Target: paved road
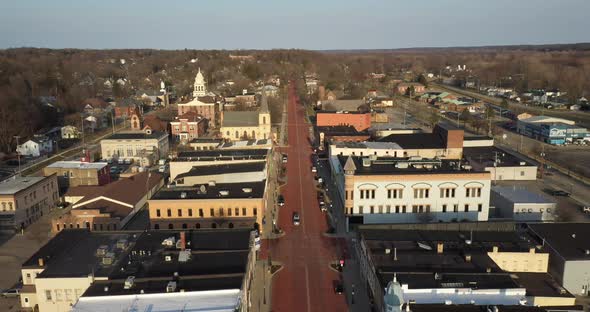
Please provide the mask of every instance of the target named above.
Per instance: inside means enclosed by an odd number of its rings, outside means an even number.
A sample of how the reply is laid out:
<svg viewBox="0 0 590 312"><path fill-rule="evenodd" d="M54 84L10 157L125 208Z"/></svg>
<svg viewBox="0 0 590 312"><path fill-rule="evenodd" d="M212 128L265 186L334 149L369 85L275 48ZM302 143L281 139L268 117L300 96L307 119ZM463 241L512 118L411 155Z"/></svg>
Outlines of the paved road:
<svg viewBox="0 0 590 312"><path fill-rule="evenodd" d="M323 235L328 228L325 213L320 211L316 198L314 176L311 172L311 148L308 141L309 131L309 125L304 120L304 108L297 102L295 89L292 85L289 90L288 119L288 139L290 146L281 150L288 153L287 176L287 183L282 190L287 204L281 208L278 223L286 235L278 239L263 241L261 257L266 258L270 255L273 261L280 261L284 268L273 278L272 303L272 311L278 312L291 311L347 311L345 296L334 294L332 281L340 278L339 273L330 269L329 263L338 259L340 252L341 239L328 238ZM301 217L301 225L295 226L292 222L292 215L293 211L298 211Z"/></svg>

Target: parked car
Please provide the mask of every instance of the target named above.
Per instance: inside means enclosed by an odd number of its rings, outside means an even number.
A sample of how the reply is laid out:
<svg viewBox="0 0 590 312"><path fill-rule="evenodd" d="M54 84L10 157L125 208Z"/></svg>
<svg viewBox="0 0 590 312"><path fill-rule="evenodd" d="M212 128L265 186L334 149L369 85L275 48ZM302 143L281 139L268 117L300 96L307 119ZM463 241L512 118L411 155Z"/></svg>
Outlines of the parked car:
<svg viewBox="0 0 590 312"><path fill-rule="evenodd" d="M120 158L121 159L118 159L117 163L118 161L118 164L122 165L120 164L125 164L125 160Z"/></svg>
<svg viewBox="0 0 590 312"><path fill-rule="evenodd" d="M300 225L300 220L301 222L299 214L297 212L293 212L293 218L292 216L293 222L293 224L297 226Z"/></svg>
<svg viewBox="0 0 590 312"><path fill-rule="evenodd" d="M286 164L288 160L288 158L286 154L282 154L282 163Z"/></svg>
<svg viewBox="0 0 590 312"><path fill-rule="evenodd" d="M344 289L342 281L338 280L334 280L333 283L334 288L334 292L337 294L342 294L344 293Z"/></svg>
<svg viewBox="0 0 590 312"><path fill-rule="evenodd" d="M7 289L2 291L1 295L4 297L15 297L19 296L20 292L20 290L15 288L11 289Z"/></svg>
<svg viewBox="0 0 590 312"><path fill-rule="evenodd" d="M124 162L124 164L129 165L133 162L132 161L131 159L125 159Z"/></svg>
<svg viewBox="0 0 590 312"><path fill-rule="evenodd" d="M284 206L285 204L285 200L283 195L281 193L279 196L278 194L278 198L277 201L279 206Z"/></svg>
<svg viewBox="0 0 590 312"><path fill-rule="evenodd" d="M311 172L314 173L318 172L317 171L317 168L314 166L311 167Z"/></svg>
<svg viewBox="0 0 590 312"><path fill-rule="evenodd" d="M326 207L325 203L320 203L320 210L323 212L327 211L327 205Z"/></svg>
<svg viewBox="0 0 590 312"><path fill-rule="evenodd" d="M562 190L549 190L549 194L553 195L554 196L558 196L569 197L570 195L571 194L567 192Z"/></svg>

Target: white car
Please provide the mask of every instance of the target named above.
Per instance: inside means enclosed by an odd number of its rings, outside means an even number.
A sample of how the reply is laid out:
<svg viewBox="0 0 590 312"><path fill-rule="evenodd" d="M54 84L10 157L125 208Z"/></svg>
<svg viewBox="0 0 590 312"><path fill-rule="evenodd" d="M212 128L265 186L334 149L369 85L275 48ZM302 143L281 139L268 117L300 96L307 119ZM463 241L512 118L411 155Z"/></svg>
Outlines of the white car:
<svg viewBox="0 0 590 312"><path fill-rule="evenodd" d="M318 172L317 171L317 168L314 166L311 167L311 172L314 173Z"/></svg>

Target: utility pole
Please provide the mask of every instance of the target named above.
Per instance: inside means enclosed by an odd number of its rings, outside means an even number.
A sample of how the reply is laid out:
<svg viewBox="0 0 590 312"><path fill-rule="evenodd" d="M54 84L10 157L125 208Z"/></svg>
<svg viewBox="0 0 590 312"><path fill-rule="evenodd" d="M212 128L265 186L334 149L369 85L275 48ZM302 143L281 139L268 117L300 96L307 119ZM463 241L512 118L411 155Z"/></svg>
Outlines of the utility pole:
<svg viewBox="0 0 590 312"><path fill-rule="evenodd" d="M115 132L115 125L113 112L112 109L110 113L111 115L112 131L113 135Z"/></svg>
<svg viewBox="0 0 590 312"><path fill-rule="evenodd" d="M20 136L16 135L18 136L14 136L14 137L16 140L16 144L17 148L16 148L18 163L18 171L19 177L21 174L21 168L20 153L18 149L19 145L19 140Z"/></svg>
<svg viewBox="0 0 590 312"><path fill-rule="evenodd" d="M82 146L84 149L85 142L84 125L84 118L82 114L81 117L81 123L82 139Z"/></svg>

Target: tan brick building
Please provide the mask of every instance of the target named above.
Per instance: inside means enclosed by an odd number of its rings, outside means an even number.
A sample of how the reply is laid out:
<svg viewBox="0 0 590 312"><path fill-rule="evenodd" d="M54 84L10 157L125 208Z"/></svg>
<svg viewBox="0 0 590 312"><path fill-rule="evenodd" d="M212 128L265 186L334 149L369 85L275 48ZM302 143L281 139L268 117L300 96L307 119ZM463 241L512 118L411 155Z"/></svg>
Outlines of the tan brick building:
<svg viewBox="0 0 590 312"><path fill-rule="evenodd" d="M60 187L74 187L84 185L103 185L110 182L110 175L108 163L93 163L77 161L58 161L42 169L45 177L56 173Z"/></svg>
<svg viewBox="0 0 590 312"><path fill-rule="evenodd" d="M259 182L204 184L194 187L177 187L163 188L149 200L149 210L151 229L184 229L207 228L257 228L262 231L261 225L266 207L266 181Z"/></svg>
<svg viewBox="0 0 590 312"><path fill-rule="evenodd" d="M19 177L5 181L0 184L0 230L5 231L14 231L19 230L28 226L53 209L59 201L58 183L55 173L45 177Z"/></svg>

